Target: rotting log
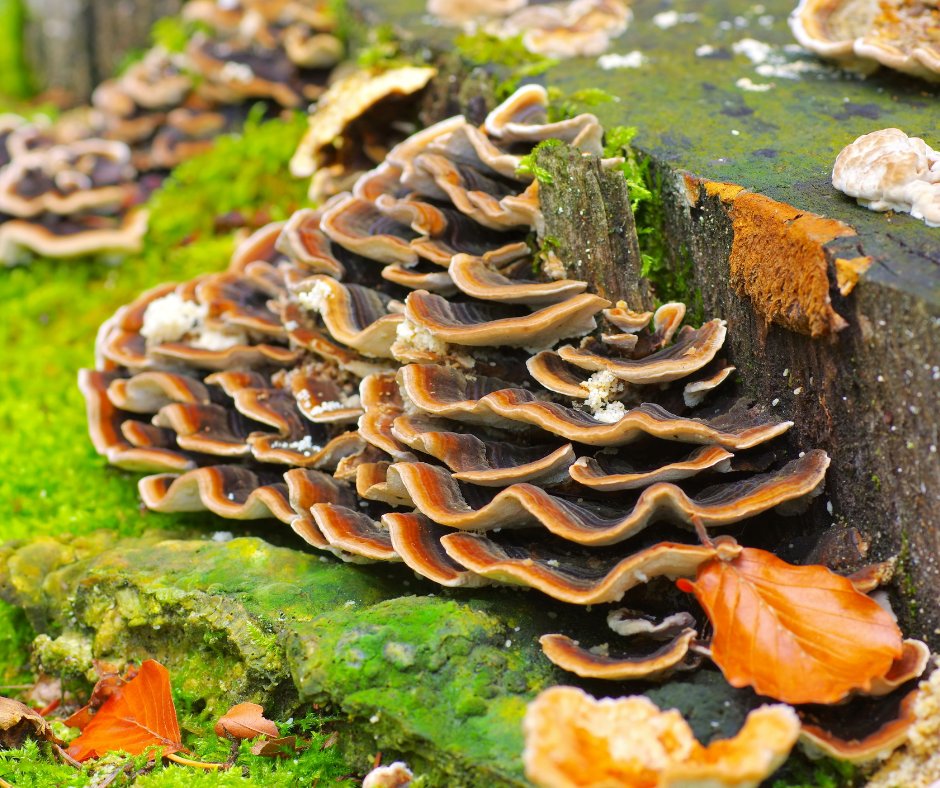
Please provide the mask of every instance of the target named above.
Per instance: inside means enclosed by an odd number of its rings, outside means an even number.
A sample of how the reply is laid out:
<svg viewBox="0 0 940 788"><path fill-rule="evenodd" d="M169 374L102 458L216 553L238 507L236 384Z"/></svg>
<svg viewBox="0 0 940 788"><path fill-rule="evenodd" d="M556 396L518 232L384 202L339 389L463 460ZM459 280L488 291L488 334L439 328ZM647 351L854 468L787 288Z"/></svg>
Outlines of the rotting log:
<svg viewBox="0 0 940 788"><path fill-rule="evenodd" d="M730 324L725 356L739 368L734 393L777 403L781 417L794 419L788 450L822 447L832 455L824 498L800 524L818 530L837 524L857 527L870 545L870 561L898 554L902 558L892 587L894 606L906 631L940 649L940 324L940 232L908 216L872 213L831 188L830 171L838 151L858 136L889 125L938 143L931 119L938 105L937 87L885 69L862 80L812 57L786 52L793 39L786 22L792 0L765 0L758 13L750 0L675 0L671 9L696 19L664 30L654 22L657 4L634 5L631 26L610 48L614 54L641 50L648 63L639 69L601 70L593 58L574 58L550 67L537 79L569 95L586 88L602 89L618 99L591 108L604 126L636 126L635 151L649 157L662 186L666 226L672 248L672 277L681 276L706 317L724 317ZM425 0L352 0L352 5L373 23L393 20L407 31L412 47L452 53L455 31L428 22ZM754 62L733 46L743 38L758 39L781 65ZM800 59L800 72L785 70Z"/></svg>
<svg viewBox="0 0 940 788"><path fill-rule="evenodd" d="M620 170L604 170L595 156L586 156L570 146L545 147L537 153L537 165L550 176L539 183L539 201L545 221L546 249L551 249L564 266L567 276L588 282L589 290L615 303L621 299L634 311L644 311L653 305L648 281L641 275L642 267L636 229L626 180Z"/></svg>
<svg viewBox="0 0 940 788"><path fill-rule="evenodd" d="M56 87L66 90L75 102L87 101L96 85L111 76L129 54L150 45L150 31L154 22L161 17L178 14L183 0L26 0L28 9L26 28L24 32L25 58L36 82L41 89Z"/></svg>
<svg viewBox="0 0 940 788"><path fill-rule="evenodd" d="M940 641L940 428L940 306L927 289L918 294L898 286L897 275L906 261L885 259L877 247L878 239L862 236L843 223L810 214L728 184L706 181L672 171L660 160L667 228L675 268L685 271L702 297L706 315L728 320L727 359L738 368L740 393L774 404L781 417L795 421L786 439L794 450L825 449L832 458L825 492L829 506L815 509L819 529L835 524L856 527L870 544L869 560L901 558L895 584L903 603L894 605L906 631L937 646ZM844 277L849 262L862 260L849 269L870 266L853 286ZM839 292L839 268L845 293Z"/></svg>

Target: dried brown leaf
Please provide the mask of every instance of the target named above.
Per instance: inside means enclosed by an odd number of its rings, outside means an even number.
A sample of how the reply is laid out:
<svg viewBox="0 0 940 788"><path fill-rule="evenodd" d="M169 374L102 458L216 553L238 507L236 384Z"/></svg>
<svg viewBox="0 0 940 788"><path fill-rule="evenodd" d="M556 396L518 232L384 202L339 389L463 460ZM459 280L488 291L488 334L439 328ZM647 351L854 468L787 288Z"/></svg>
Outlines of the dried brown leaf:
<svg viewBox="0 0 940 788"><path fill-rule="evenodd" d="M258 756L279 757L285 758L294 753L296 749L296 736L289 736L282 738L274 738L255 743L251 748L251 753Z"/></svg>
<svg viewBox="0 0 940 788"><path fill-rule="evenodd" d="M215 735L241 739L251 739L263 735L267 736L272 739L276 739L280 736L277 725L263 717L263 707L253 703L242 703L234 706L220 718L215 727Z"/></svg>
<svg viewBox="0 0 940 788"><path fill-rule="evenodd" d="M18 749L29 738L63 744L54 734L50 725L38 712L19 701L4 697L0 697L0 749Z"/></svg>

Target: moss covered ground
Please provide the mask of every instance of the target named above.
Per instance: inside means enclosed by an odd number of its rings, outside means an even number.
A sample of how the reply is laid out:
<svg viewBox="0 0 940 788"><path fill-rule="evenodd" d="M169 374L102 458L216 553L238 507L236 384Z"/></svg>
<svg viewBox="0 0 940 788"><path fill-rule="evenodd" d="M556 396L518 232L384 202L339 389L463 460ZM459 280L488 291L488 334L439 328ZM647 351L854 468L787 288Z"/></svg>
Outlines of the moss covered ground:
<svg viewBox="0 0 940 788"><path fill-rule="evenodd" d="M224 269L240 235L259 225L283 218L305 204L306 183L291 179L286 166L306 125L302 114L262 121L260 105L239 134L220 139L215 150L179 167L150 200L151 227L143 252L120 259L85 258L66 260L35 258L27 265L0 270L0 358L0 467L0 542L49 535L86 535L107 528L122 536L137 536L149 528L208 535L220 528L220 520L208 514L155 515L140 507L134 475L111 467L95 453L87 437L83 400L75 384L78 368L92 365L96 327L120 306L161 281L189 279L198 273ZM226 774L202 774L176 766L141 775L134 784L154 788L182 786L309 786L319 777L323 784L338 785L336 779L351 771L335 748L318 749L326 735L314 734L313 746L297 757L280 763L241 752L236 769ZM15 686L30 682L28 647L36 633L22 609L0 601L0 686ZM80 784L73 769L45 762L30 748L0 753L0 777L22 788L86 784L95 775L87 769ZM181 680L174 688L189 746L202 758L226 760L229 743L216 741L204 709L186 714L188 691ZM247 225L243 230L215 232L215 218L240 209ZM225 523L226 530L239 530L238 524Z"/></svg>

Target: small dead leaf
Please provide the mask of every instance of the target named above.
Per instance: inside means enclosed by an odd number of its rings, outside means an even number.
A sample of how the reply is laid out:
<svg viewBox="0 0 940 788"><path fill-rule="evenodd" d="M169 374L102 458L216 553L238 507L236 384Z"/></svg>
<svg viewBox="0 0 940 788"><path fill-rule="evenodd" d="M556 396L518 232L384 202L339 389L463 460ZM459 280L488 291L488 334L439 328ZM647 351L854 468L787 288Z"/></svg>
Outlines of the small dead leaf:
<svg viewBox="0 0 940 788"><path fill-rule="evenodd" d="M93 666L99 678L93 690L88 703L65 720L64 723L69 727L76 728L83 731L91 721L98 710L115 692L126 685L137 675L138 671L135 666L129 665L122 677L117 667L110 663L98 660L93 660Z"/></svg>
<svg viewBox="0 0 940 788"><path fill-rule="evenodd" d="M296 749L296 736L289 736L282 738L274 738L258 742L253 745L250 750L252 754L259 756L280 757L285 758L294 753Z"/></svg>
<svg viewBox="0 0 940 788"><path fill-rule="evenodd" d="M336 745L338 741L339 736L338 732L334 731L327 738L322 744L320 748L321 751Z"/></svg>
<svg viewBox="0 0 940 788"><path fill-rule="evenodd" d="M745 547L734 560L711 559L699 567L695 584L679 580L682 589L692 590L713 624L714 634L711 644L712 657L733 687L751 686L759 693L794 705L808 703L835 704L854 690L871 691L872 681L885 676L902 653L902 634L888 613L867 596L857 591L850 580L819 566L792 566L766 551Z"/></svg>
<svg viewBox="0 0 940 788"><path fill-rule="evenodd" d="M215 727L215 735L233 737L239 739L251 739L263 735L275 740L279 737L280 733L275 723L263 717L263 706L252 703L242 703L234 706L220 718Z"/></svg>
<svg viewBox="0 0 940 788"><path fill-rule="evenodd" d="M19 701L7 698L0 697L0 749L18 749L29 738L52 742L58 744L64 744L54 734L50 725L39 713Z"/></svg>
<svg viewBox="0 0 940 788"><path fill-rule="evenodd" d="M153 660L143 662L138 674L130 681L114 689L86 726L80 736L71 743L68 754L80 762L103 755L108 752L122 750L132 755L138 755L151 747L157 747L163 755L183 749L175 707L172 700L169 674L166 668Z"/></svg>
<svg viewBox="0 0 940 788"><path fill-rule="evenodd" d="M62 699L62 685L61 680L42 673L37 681L24 695L24 701L34 707L41 709L51 705Z"/></svg>

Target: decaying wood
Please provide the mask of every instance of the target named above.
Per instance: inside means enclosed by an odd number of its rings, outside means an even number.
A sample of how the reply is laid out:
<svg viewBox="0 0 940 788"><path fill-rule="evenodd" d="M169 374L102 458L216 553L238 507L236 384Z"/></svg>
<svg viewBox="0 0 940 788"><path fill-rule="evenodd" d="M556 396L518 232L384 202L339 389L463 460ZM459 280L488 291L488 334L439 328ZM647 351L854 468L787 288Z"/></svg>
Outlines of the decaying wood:
<svg viewBox="0 0 940 788"><path fill-rule="evenodd" d="M779 416L796 422L785 438L791 453L822 448L832 457L824 495L826 506L814 506L794 528L806 527L806 516L820 532L835 525L855 526L871 546L866 559L872 562L900 555L894 582L895 609L907 634L927 640L936 650L940 641L940 441L940 265L936 269L934 286L904 287L905 273L918 263L891 256L877 257L877 238L845 234L820 243L827 263L832 309L849 324L843 331L816 338L770 323L747 294L734 288L730 261L736 241L733 202L740 190L681 177L663 165L661 170L668 237L674 259L692 261L686 269L690 287L701 294L705 316L726 318L729 330L724 352L730 364L737 366L737 393L772 404ZM873 261L847 296L842 296L837 285L836 259L850 260L869 256ZM807 262L793 259L794 267Z"/></svg>
<svg viewBox="0 0 940 788"><path fill-rule="evenodd" d="M588 281L590 290L613 302L623 299L632 310L641 311L651 308L652 300L648 283L641 275L641 258L626 179L619 170L603 170L597 157L583 155L568 145L542 149L537 155L537 164L549 173L552 181L539 183L539 198L546 225L546 236L570 278Z"/></svg>
<svg viewBox="0 0 940 788"><path fill-rule="evenodd" d="M129 52L150 46L150 28L158 18L178 14L183 0L27 0L28 18L25 33L25 53L28 64L39 86L65 88L76 101L87 101L97 83L112 76Z"/></svg>

